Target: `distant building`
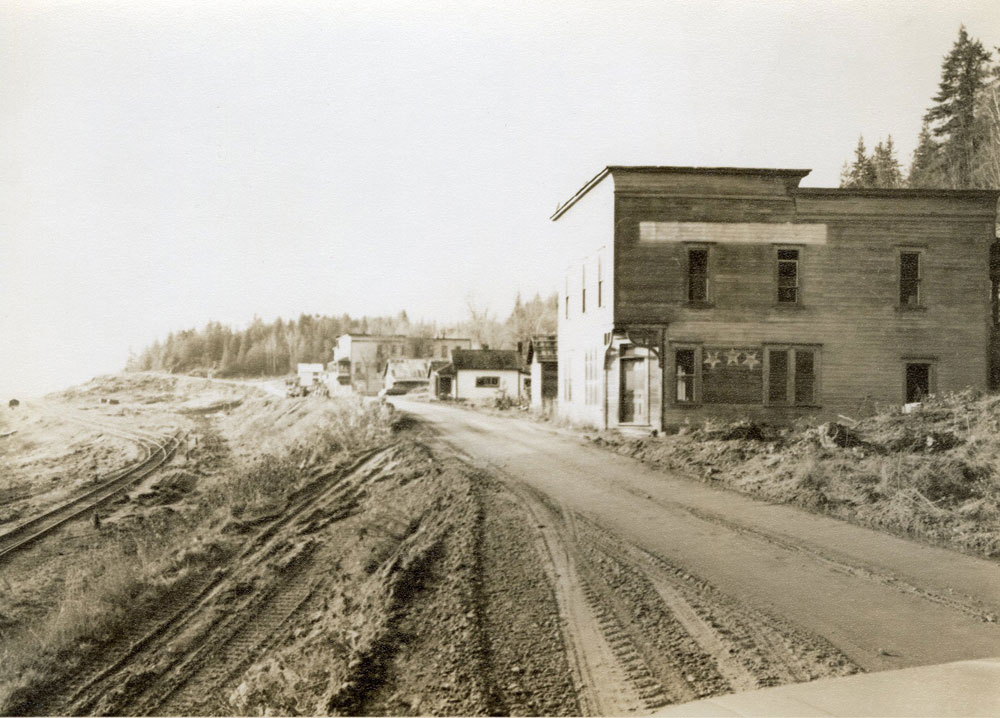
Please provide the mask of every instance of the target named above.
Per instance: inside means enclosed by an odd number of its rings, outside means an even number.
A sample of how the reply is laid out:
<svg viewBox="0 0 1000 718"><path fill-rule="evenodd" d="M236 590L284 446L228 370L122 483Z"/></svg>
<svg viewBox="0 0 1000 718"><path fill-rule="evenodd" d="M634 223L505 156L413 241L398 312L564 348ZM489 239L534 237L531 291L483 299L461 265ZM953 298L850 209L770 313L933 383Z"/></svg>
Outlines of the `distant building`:
<svg viewBox="0 0 1000 718"><path fill-rule="evenodd" d="M388 359L383 377L383 388L388 390L394 387L404 388L408 391L412 391L427 387L429 381L428 370L430 359L400 359Z"/></svg>
<svg viewBox="0 0 1000 718"><path fill-rule="evenodd" d="M298 382L300 386L310 387L315 383L324 382L326 373L324 364L320 363L297 363L297 370Z"/></svg>
<svg viewBox="0 0 1000 718"><path fill-rule="evenodd" d="M530 371L530 402L532 409L541 410L551 409L558 396L558 364L557 335L536 335L532 337L528 345L526 361Z"/></svg>
<svg viewBox="0 0 1000 718"><path fill-rule="evenodd" d="M454 349L471 348L471 340L463 338L414 338L398 335L344 334L338 338L333 350L333 363L330 374L334 377L333 384L342 390L351 390L360 394L376 394L383 387L384 375L387 363L391 359L418 358L449 360Z"/></svg>
<svg viewBox="0 0 1000 718"><path fill-rule="evenodd" d="M553 214L554 238L570 267L560 285L558 339L559 415L600 427L627 425L654 428L712 416L786 422L802 416L861 415L879 404L904 404L936 392L989 387L1000 355L1000 253L994 250L998 191L970 190L799 188L808 170L613 166L601 171Z"/></svg>
<svg viewBox="0 0 1000 718"><path fill-rule="evenodd" d="M459 350L453 352L451 365L437 371L439 388L442 379L453 378L451 385L450 398L474 401L492 400L503 394L516 401L520 399L521 375L522 364L518 352L514 350Z"/></svg>

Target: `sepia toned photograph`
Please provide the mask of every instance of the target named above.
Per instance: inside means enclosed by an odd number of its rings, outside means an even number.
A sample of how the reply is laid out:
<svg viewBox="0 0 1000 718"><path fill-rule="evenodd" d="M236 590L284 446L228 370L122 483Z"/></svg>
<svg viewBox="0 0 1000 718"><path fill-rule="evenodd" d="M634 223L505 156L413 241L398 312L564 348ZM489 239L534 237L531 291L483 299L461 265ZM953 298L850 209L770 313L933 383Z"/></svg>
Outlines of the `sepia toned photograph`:
<svg viewBox="0 0 1000 718"><path fill-rule="evenodd" d="M1000 708L1000 5L993 0L722 0L362 1L350 0L2 0L0 29L0 716L998 716Z"/></svg>

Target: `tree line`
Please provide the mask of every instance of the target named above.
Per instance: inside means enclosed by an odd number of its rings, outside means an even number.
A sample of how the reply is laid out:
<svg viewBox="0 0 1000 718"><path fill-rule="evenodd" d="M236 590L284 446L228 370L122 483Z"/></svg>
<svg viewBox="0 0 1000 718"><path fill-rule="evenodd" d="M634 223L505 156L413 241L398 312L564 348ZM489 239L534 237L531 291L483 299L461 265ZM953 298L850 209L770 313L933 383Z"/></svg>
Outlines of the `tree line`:
<svg viewBox="0 0 1000 718"><path fill-rule="evenodd" d="M468 319L451 325L440 325L432 321L411 322L404 310L394 317L383 316L354 318L346 314L339 316L301 314L298 319L277 319L269 324L256 317L244 330L237 330L217 322L210 322L202 329L190 329L174 332L130 357L126 369L130 371L165 371L173 373L211 373L216 376L279 376L294 372L298 363L329 363L332 359L332 350L337 338L344 333L357 333L431 338L445 336L469 338L477 345L493 348L516 348L519 342L525 345L533 334L554 333L556 329L557 294L543 299L539 294L525 302L518 293L513 310L505 320L500 321L486 308L478 308L471 300L467 303Z"/></svg>
<svg viewBox="0 0 1000 718"><path fill-rule="evenodd" d="M891 135L879 142L870 154L866 148L863 137L859 138L852 160L844 163L839 186L849 188L881 187L940 188L962 189L971 188L1000 188L1000 47L995 48L995 55L989 51L962 26L951 50L943 59L938 90L923 117L923 123L907 174L904 176Z"/></svg>

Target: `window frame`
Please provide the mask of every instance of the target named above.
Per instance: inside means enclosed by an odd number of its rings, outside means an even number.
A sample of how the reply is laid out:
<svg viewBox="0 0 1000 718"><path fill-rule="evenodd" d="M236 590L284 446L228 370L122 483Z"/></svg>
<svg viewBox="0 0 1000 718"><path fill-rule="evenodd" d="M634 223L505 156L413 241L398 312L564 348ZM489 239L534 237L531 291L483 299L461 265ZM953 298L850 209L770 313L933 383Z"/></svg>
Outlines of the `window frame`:
<svg viewBox="0 0 1000 718"><path fill-rule="evenodd" d="M926 308L925 294L922 287L924 275L925 248L912 246L898 246L896 250L896 306L899 311L918 311ZM915 279L916 287L916 303L903 303L903 255L915 255L917 259L917 275Z"/></svg>
<svg viewBox="0 0 1000 718"><path fill-rule="evenodd" d="M779 307L797 307L802 305L802 287L801 272L803 257L803 245L788 245L782 244L774 246L775 272L775 305ZM795 262L795 299L791 301L781 300L781 266L782 262ZM784 251L796 251L796 259L782 259L779 254Z"/></svg>
<svg viewBox="0 0 1000 718"><path fill-rule="evenodd" d="M500 375L482 375L475 377L475 388L500 388Z"/></svg>
<svg viewBox="0 0 1000 718"><path fill-rule="evenodd" d="M711 275L711 261L712 257L711 246L703 243L684 243L685 257L685 276L684 280L685 290L685 299L688 304L694 306L703 306L710 305L713 301ZM704 266L704 299L692 299L693 278L691 257L693 252L704 252L705 257Z"/></svg>
<svg viewBox="0 0 1000 718"><path fill-rule="evenodd" d="M928 397L937 393L938 356L904 356L900 358L901 376L901 405L907 404L907 370L910 365L924 364L928 366Z"/></svg>
<svg viewBox="0 0 1000 718"><path fill-rule="evenodd" d="M816 344L770 343L763 343L763 369L762 404L767 407L794 408L817 408L822 406L820 401L822 385L822 345ZM807 351L811 353L813 358L813 373L812 402L797 402L796 397L797 351ZM771 351L787 351L787 365L785 401L774 401L770 399L771 373Z"/></svg>
<svg viewBox="0 0 1000 718"><path fill-rule="evenodd" d="M702 402L702 384L703 374L702 369L703 355L701 342L679 341L670 343L669 385L669 403L674 406L681 407L700 406ZM692 351L694 355L693 393L693 399L689 401L677 400L677 391L678 378L677 369L677 351Z"/></svg>
<svg viewBox="0 0 1000 718"><path fill-rule="evenodd" d="M586 264L584 263L581 268L581 314L586 314Z"/></svg>
<svg viewBox="0 0 1000 718"><path fill-rule="evenodd" d="M597 307L599 308L603 307L603 265L601 256L597 256Z"/></svg>

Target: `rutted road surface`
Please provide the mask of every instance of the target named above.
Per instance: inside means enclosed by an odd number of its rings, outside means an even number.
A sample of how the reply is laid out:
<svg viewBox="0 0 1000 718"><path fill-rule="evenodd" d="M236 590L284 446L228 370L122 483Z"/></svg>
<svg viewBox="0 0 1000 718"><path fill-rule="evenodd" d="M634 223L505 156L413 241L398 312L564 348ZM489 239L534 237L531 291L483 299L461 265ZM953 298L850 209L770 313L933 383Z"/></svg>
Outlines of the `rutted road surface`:
<svg viewBox="0 0 1000 718"><path fill-rule="evenodd" d="M497 475L518 498L539 528L539 547L547 562L565 627L567 650L583 713L639 712L712 694L854 672L881 670L1000 655L1000 566L991 562L911 542L785 506L767 504L692 481L656 472L633 460L590 447L581 440L523 420L479 414L450 406L395 399L396 407L421 418L435 434L437 446L451 448L472 463Z"/></svg>

